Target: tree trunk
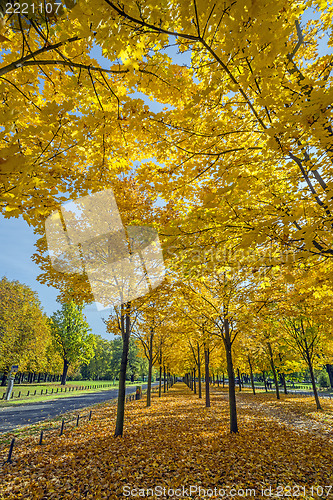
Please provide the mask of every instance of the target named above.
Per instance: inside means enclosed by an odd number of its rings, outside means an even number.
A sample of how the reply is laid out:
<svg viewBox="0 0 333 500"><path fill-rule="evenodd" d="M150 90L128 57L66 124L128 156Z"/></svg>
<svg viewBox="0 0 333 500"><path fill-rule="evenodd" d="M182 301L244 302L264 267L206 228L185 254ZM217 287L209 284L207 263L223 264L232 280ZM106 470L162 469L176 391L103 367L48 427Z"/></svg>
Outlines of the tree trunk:
<svg viewBox="0 0 333 500"><path fill-rule="evenodd" d="M318 410L321 410L322 408L320 402L316 385L315 380L312 363L308 349L307 344L306 347L306 356L309 369L312 386L316 403L316 406Z"/></svg>
<svg viewBox="0 0 333 500"><path fill-rule="evenodd" d="M198 393L197 392L196 385L196 370L194 367L193 372L193 378L194 390L194 394Z"/></svg>
<svg viewBox="0 0 333 500"><path fill-rule="evenodd" d="M64 358L63 372L62 374L61 385L65 385L66 383L67 374L69 365L68 361L65 359Z"/></svg>
<svg viewBox="0 0 333 500"><path fill-rule="evenodd" d="M327 372L329 376L330 384L330 385L333 390L333 365L331 364L327 364L326 367Z"/></svg>
<svg viewBox="0 0 333 500"><path fill-rule="evenodd" d="M122 312L124 308L126 311L125 316L122 315L121 320L121 325L123 344L121 363L119 375L119 385L118 394L117 411L116 426L114 435L115 437L124 435L123 434L124 417L125 409L125 395L126 377L128 354L129 349L130 329L130 303L126 303L122 310Z"/></svg>
<svg viewBox="0 0 333 500"><path fill-rule="evenodd" d="M222 376L222 383L224 389L225 386L225 376L223 371Z"/></svg>
<svg viewBox="0 0 333 500"><path fill-rule="evenodd" d="M201 364L200 353L200 349L199 342L197 342L198 361L198 381L199 397L201 400L202 396L202 391L201 374Z"/></svg>
<svg viewBox="0 0 333 500"><path fill-rule="evenodd" d="M282 383L284 390L284 394L285 394L289 393L287 391L286 381L284 372L280 372L282 373L280 374ZM279 353L279 357L281 364L283 359L281 353Z"/></svg>
<svg viewBox="0 0 333 500"><path fill-rule="evenodd" d="M205 397L206 407L210 407L210 397L209 378L209 348L206 348L206 346L204 347L205 361Z"/></svg>
<svg viewBox="0 0 333 500"><path fill-rule="evenodd" d="M255 392L254 380L253 377L253 373L251 360L250 355L248 355L248 359L250 370L251 385L252 385L253 394L257 394Z"/></svg>
<svg viewBox="0 0 333 500"><path fill-rule="evenodd" d="M238 381L239 388L239 392L241 392L242 388L241 381L240 373L239 369L237 369Z"/></svg>
<svg viewBox="0 0 333 500"><path fill-rule="evenodd" d="M284 389L284 394L288 394L286 383L286 381L285 374L283 373L280 375L282 376L282 380Z"/></svg>
<svg viewBox="0 0 333 500"><path fill-rule="evenodd" d="M149 354L149 360L148 376L147 393L147 397L146 406L149 407L151 406L151 386L152 372L152 368L153 358L152 360L153 354L153 336L152 333L150 337Z"/></svg>
<svg viewBox="0 0 333 500"><path fill-rule="evenodd" d="M165 394L166 390L166 375L165 364L163 367L163 387L164 385L163 391Z"/></svg>
<svg viewBox="0 0 333 500"><path fill-rule="evenodd" d="M6 367L4 370L2 377L1 384L1 386L5 386L7 381L7 377L9 372L9 367Z"/></svg>
<svg viewBox="0 0 333 500"><path fill-rule="evenodd" d="M265 373L265 371L262 371L264 384L265 390L267 392L268 392L266 380Z"/></svg>
<svg viewBox="0 0 333 500"><path fill-rule="evenodd" d="M159 397L161 397L162 387L162 365L160 365L159 368Z"/></svg>
<svg viewBox="0 0 333 500"><path fill-rule="evenodd" d="M238 433L237 414L236 402L235 389L235 379L233 367L231 336L230 338L229 324L228 317L224 321L224 337L223 337L226 353L227 367L229 383L228 382L229 398L230 420L230 433Z"/></svg>
<svg viewBox="0 0 333 500"><path fill-rule="evenodd" d="M268 346L270 358L270 362L273 374L274 382L276 390L276 396L279 401L280 397L280 396L278 383L276 370L273 358L273 354L271 346L271 345L268 341Z"/></svg>

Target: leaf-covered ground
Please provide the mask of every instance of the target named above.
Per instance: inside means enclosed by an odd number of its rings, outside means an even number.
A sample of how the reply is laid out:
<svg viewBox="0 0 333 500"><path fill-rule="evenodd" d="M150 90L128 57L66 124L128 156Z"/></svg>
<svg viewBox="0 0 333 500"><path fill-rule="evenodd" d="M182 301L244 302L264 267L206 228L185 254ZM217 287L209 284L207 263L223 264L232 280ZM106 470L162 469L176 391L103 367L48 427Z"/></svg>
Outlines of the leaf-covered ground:
<svg viewBox="0 0 333 500"><path fill-rule="evenodd" d="M205 408L204 403L183 384L178 383L160 399L154 395L151 408L146 408L144 400L127 403L124 437L115 439L113 435L116 409L114 405L100 407L94 414L94 419L60 437L49 437L41 448L37 446L36 438L30 437L15 449L13 464L3 466L0 471L1 499L72 499L163 498L219 498L228 496L234 498L276 498L280 497L333 498L333 472L332 468L333 440L328 438L330 431L328 423L324 437L317 431L298 429L283 420L283 415L291 415L293 403L296 416L303 403L296 398L286 405L285 399L277 410L273 399L245 394L238 395L240 433L232 436L228 430L229 412L226 393L212 391L211 408ZM321 415L332 414L333 406L328 400ZM279 412L281 421L266 412L273 407ZM306 397L305 406L312 401Z"/></svg>
<svg viewBox="0 0 333 500"><path fill-rule="evenodd" d="M253 395L250 389L243 389L241 393L237 392L238 404L239 410L245 406L248 410L252 409L256 413L261 412L269 416L278 423L287 424L294 427L298 430L316 432L329 439L333 439L333 398L320 397L321 404L323 408L323 411L316 409L315 401L313 396L308 396L291 394L285 395L280 393L280 400L276 399L275 393L269 392L270 393L261 392ZM222 397L227 399L227 389L212 387L213 392L220 392Z"/></svg>

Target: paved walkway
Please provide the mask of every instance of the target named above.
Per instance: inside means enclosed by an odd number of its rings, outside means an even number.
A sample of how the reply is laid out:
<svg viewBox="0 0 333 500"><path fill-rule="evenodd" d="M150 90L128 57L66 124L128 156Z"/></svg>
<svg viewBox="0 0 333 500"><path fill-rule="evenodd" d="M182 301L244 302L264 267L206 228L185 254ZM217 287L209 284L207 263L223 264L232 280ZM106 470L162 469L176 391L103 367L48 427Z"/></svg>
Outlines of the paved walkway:
<svg viewBox="0 0 333 500"><path fill-rule="evenodd" d="M116 398L118 394L118 389L114 389L104 391L76 396L57 399L33 403L24 403L24 404L0 408L0 433L8 432L19 427L36 423L46 419L55 417L66 412L82 408ZM137 387L133 386L126 388L126 394L134 393ZM143 390L147 388L147 384L140 385ZM157 385L154 382L152 386Z"/></svg>

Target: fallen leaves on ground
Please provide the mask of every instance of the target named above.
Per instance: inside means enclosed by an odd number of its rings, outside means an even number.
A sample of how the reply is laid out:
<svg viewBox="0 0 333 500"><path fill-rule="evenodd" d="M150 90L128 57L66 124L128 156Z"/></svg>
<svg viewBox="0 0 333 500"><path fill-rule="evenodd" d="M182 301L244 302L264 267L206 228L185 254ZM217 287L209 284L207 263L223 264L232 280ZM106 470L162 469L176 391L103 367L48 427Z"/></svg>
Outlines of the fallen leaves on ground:
<svg viewBox="0 0 333 500"><path fill-rule="evenodd" d="M317 432L329 439L333 439L333 399L326 397L320 398L322 409L317 411L314 396L309 396L290 394L280 394L280 400L277 400L275 393L258 393L254 395L249 390L243 391L237 394L239 409L245 408L249 411L262 412L279 422L293 426L299 430ZM213 392L220 392L222 396L227 398L227 389L212 387Z"/></svg>
<svg viewBox="0 0 333 500"><path fill-rule="evenodd" d="M126 494L135 488L136 497L151 496L153 492L161 498L203 498L206 491L206 498L221 498L223 491L229 495L232 487L236 493L251 488L255 489L255 498L262 498L282 496L299 496L307 498L316 498L317 487L327 487L333 483L332 459L333 453L333 443L317 433L301 432L287 424L279 423L271 416L260 410L264 398L243 394L239 398L239 435L229 434L229 408L225 395L213 391L210 408L205 408L203 399L199 400L184 384L178 383L162 398L154 397L150 408L145 408L145 400L131 402L126 405L125 431L123 438L113 438L116 406L101 406L94 414L94 419L60 437L46 437L46 444L41 447L32 439L14 449L13 464L2 467L0 474L2 499L99 499L127 498ZM333 491L325 488L323 498L332 496ZM269 494L263 495L262 488L270 488ZM247 495L237 493L233 498L239 498ZM252 406L258 402L258 412ZM246 406L246 397L250 405Z"/></svg>

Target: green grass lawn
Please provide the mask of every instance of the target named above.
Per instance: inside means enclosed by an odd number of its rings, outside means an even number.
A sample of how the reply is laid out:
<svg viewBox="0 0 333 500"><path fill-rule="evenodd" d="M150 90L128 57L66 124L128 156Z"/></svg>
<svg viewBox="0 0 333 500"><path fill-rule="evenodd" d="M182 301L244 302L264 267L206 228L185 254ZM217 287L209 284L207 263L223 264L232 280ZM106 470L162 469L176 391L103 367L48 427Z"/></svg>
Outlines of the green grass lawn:
<svg viewBox="0 0 333 500"><path fill-rule="evenodd" d="M30 402L37 402L67 397L71 397L75 395L83 394L91 392L99 392L104 390L113 389L118 387L118 381L116 381L114 385L112 381L68 381L65 386L61 386L59 382L55 383L54 382L35 384L20 384L14 385L13 391L14 395L9 402L2 399L3 395L6 391L6 387L0 387L0 407L4 406L20 404ZM141 381L139 382L126 382L127 387L139 385L143 385Z"/></svg>

